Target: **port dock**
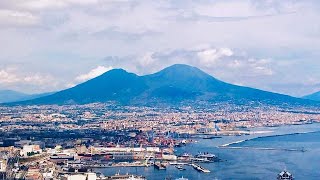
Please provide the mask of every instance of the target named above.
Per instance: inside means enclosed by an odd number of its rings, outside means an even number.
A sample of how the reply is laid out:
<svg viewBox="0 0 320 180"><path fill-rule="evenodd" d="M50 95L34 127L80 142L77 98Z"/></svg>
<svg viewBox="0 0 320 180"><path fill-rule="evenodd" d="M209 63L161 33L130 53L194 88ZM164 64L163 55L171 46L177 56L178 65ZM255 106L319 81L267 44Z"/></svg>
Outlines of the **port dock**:
<svg viewBox="0 0 320 180"><path fill-rule="evenodd" d="M210 170L207 169L197 164L193 163L191 164L190 164L194 169L200 172L206 173L210 173Z"/></svg>
<svg viewBox="0 0 320 180"><path fill-rule="evenodd" d="M255 147L238 147L222 146L218 146L219 148L230 149L246 149L261 150L266 150L281 151L293 151L300 152L304 152L307 150L303 149L296 149L280 148L271 148Z"/></svg>

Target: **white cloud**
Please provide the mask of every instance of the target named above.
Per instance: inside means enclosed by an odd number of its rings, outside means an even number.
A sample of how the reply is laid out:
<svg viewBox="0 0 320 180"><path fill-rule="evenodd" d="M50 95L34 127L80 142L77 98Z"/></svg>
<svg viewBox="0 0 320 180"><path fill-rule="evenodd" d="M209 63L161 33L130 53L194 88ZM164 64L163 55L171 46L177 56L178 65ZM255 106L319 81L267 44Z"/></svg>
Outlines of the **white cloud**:
<svg viewBox="0 0 320 180"><path fill-rule="evenodd" d="M52 76L49 74L38 73L30 72L25 72L21 69L17 67L5 67L7 68L0 69L0 88L3 89L9 89L16 90L28 93L33 92L37 93L45 91L50 91L57 90L58 87L59 89L60 84L59 80L57 80Z"/></svg>
<svg viewBox="0 0 320 180"><path fill-rule="evenodd" d="M74 83L69 83L67 84L66 84L65 88L71 88L76 86L76 84Z"/></svg>
<svg viewBox="0 0 320 180"><path fill-rule="evenodd" d="M257 12L255 10L251 5L250 2L232 1L224 2L220 1L220 2L213 3L208 5L209 4L202 4L195 7L195 10L198 14L206 16L223 17L232 17L251 16L256 15Z"/></svg>
<svg viewBox="0 0 320 180"><path fill-rule="evenodd" d="M110 67L112 66L107 67L103 66L99 66L94 69L93 69L89 72L85 74L80 75L76 77L76 81L81 82L83 82L96 77L101 75L106 72L114 68Z"/></svg>
<svg viewBox="0 0 320 180"><path fill-rule="evenodd" d="M262 83L270 84L271 81L282 82L293 82L291 76L300 76L294 80L303 82L307 75L320 80L319 61L320 53L320 21L319 2L312 0L303 1L289 0L270 0L256 1L246 0L240 1L236 0L170 1L133 0L0 0L0 47L2 51L0 57L0 67L16 63L29 64L25 71L20 73L4 70L0 73L8 78L4 81L17 82L15 86L19 87L18 79L22 79L21 75L28 76L52 74L58 82L57 88L65 88L67 83L74 83L77 75L88 67L97 67L106 56L117 56L122 60L107 65L128 69L140 74L154 72L170 64L181 63L191 64L207 71L223 80L231 82L239 82L257 87L266 88ZM87 80L90 76L80 75L77 82ZM32 86L19 86L23 90L33 91ZM49 84L43 83L41 87L54 88ZM39 78L33 77L41 85ZM286 61L288 66L281 65ZM266 62L265 57L272 60ZM242 55L239 51L247 52ZM228 47L226 48L214 48L212 47ZM32 78L27 78L25 82Z"/></svg>
<svg viewBox="0 0 320 180"><path fill-rule="evenodd" d="M210 66L208 67L215 65L221 58L231 56L233 55L233 51L231 49L227 48L221 48L219 49L206 49L202 51L197 52L197 57L198 55L201 64L205 66Z"/></svg>
<svg viewBox="0 0 320 180"><path fill-rule="evenodd" d="M6 70L0 70L0 83L4 84L9 83L14 83L19 81L19 79L20 78L16 77L16 75L11 73Z"/></svg>
<svg viewBox="0 0 320 180"><path fill-rule="evenodd" d="M170 65L179 63L192 65L198 67L207 71L213 74L219 75L222 79L230 75L251 77L260 76L273 75L274 71L270 68L276 66L274 62L270 59L264 58L261 59L245 55L243 52L235 52L229 48L213 48L209 46L205 48L197 48L177 49L154 52L147 53L142 56L136 56L122 57L116 58L117 60L108 61L109 64L114 67L122 67L129 70L139 74L147 74L155 72L161 69Z"/></svg>
<svg viewBox="0 0 320 180"><path fill-rule="evenodd" d="M39 18L36 16L35 16L29 12L27 12L11 10L0 9L0 25L7 25L12 26L10 25L26 26L35 25L39 22Z"/></svg>
<svg viewBox="0 0 320 180"><path fill-rule="evenodd" d="M55 1L49 0L42 0L38 1L34 0L28 0L30 1L25 1L20 3L18 6L21 8L23 8L31 10L38 10L50 8L62 8L67 6L67 2L66 1L56 0Z"/></svg>
<svg viewBox="0 0 320 180"><path fill-rule="evenodd" d="M55 83L52 81L53 79L54 78L49 75L47 75L36 73L25 73L19 72L19 70L15 68L6 68L1 70L0 71L0 84L16 84L20 83L36 85L48 85L49 81L51 83Z"/></svg>
<svg viewBox="0 0 320 180"><path fill-rule="evenodd" d="M154 65L156 60L153 58L153 52L149 52L145 53L141 58L138 59L140 59L138 63L139 63L139 65L143 67L148 66Z"/></svg>
<svg viewBox="0 0 320 180"><path fill-rule="evenodd" d="M232 17L236 18L245 17L257 17L273 15L290 13L294 13L305 8L308 5L310 5L310 1L301 2L293 0L284 0L280 1L274 0L261 0L257 1L243 0L242 1L236 0L230 0L228 1L215 1L211 3L194 3L194 11L198 14L202 16L215 17Z"/></svg>
<svg viewBox="0 0 320 180"><path fill-rule="evenodd" d="M254 68L254 72L258 73L257 74L263 75L267 75L270 76L268 75L273 75L274 72L270 69L265 67L259 66L255 67Z"/></svg>
<svg viewBox="0 0 320 180"><path fill-rule="evenodd" d="M33 75L28 75L21 78L20 81L25 83L37 85L41 86L45 85L49 85L47 84L50 83L54 84L55 82L54 83L54 78L49 75L37 74L31 74Z"/></svg>
<svg viewBox="0 0 320 180"><path fill-rule="evenodd" d="M22 0L8 1L4 0L3 5L4 7L11 8L15 8L25 10L35 11L44 10L50 10L67 8L71 6L75 6L76 5L83 6L98 3L98 0Z"/></svg>
<svg viewBox="0 0 320 180"><path fill-rule="evenodd" d="M235 69L243 67L243 62L242 64L241 60L235 59L226 64L227 66L228 67L232 69Z"/></svg>

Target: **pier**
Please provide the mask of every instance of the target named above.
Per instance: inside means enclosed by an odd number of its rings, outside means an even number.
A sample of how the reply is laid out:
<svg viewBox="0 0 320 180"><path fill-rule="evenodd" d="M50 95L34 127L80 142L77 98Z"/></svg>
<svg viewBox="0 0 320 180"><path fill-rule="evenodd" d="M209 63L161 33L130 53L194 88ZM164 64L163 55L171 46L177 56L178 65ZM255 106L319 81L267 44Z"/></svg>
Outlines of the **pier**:
<svg viewBox="0 0 320 180"><path fill-rule="evenodd" d="M194 169L200 172L206 173L210 173L210 170L207 169L197 164L193 163L191 164L190 164Z"/></svg>
<svg viewBox="0 0 320 180"><path fill-rule="evenodd" d="M261 150L267 150L282 151L289 151L302 152L306 152L306 150L304 149L298 149L282 148L271 148L255 147L238 147L222 146L218 146L219 148L232 149L246 149Z"/></svg>

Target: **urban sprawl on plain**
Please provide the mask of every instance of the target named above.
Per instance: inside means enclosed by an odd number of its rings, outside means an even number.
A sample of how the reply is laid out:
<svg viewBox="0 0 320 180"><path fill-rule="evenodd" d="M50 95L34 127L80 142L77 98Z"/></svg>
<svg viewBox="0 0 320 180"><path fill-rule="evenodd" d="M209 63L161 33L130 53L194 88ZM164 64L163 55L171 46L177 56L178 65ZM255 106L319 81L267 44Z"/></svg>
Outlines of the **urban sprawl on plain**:
<svg viewBox="0 0 320 180"><path fill-rule="evenodd" d="M280 107L260 104L250 105L215 104L203 107L185 107L179 108L169 107L165 108L118 106L112 103L94 103L83 105L68 105L60 106L56 105L0 107L0 152L0 179L95 179L145 179L141 175L123 175L119 174L106 176L91 170L97 168L136 166L154 166L159 169L164 169L169 165L187 164L204 173L209 171L198 165L197 162L212 163L219 161L224 158L204 153L195 155L189 154L176 154L174 148L196 142L195 138L219 138L219 136L243 136L254 133L264 133L250 130L251 128L268 126L295 125L320 122L320 113L317 109L298 107Z"/></svg>

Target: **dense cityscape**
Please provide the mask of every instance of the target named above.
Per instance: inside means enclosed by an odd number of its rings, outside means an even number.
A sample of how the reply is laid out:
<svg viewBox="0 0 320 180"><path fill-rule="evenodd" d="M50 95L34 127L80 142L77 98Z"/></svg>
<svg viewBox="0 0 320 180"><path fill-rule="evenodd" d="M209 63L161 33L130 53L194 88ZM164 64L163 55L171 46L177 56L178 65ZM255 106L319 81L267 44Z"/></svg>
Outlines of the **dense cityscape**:
<svg viewBox="0 0 320 180"><path fill-rule="evenodd" d="M210 172L196 163L212 163L223 161L225 158L203 152L197 154L175 154L175 148L194 143L200 138L207 139L221 138L221 136L244 136L256 133L263 133L265 132L251 131L250 128L261 127L274 127L284 125L296 125L316 123L320 122L320 114L317 108L295 108L294 112L291 108L262 105L253 108L228 104L223 104L202 108L183 107L179 108L157 108L147 107L117 106L111 103L94 103L85 105L68 105L60 106L56 105L36 106L1 106L0 126L1 162L1 175L2 179L108 179L145 178L140 174L131 175L111 174L103 175L94 171L95 168L130 167L152 166L161 170L171 165L175 165L180 170L186 165L190 165L200 172L205 173Z"/></svg>

